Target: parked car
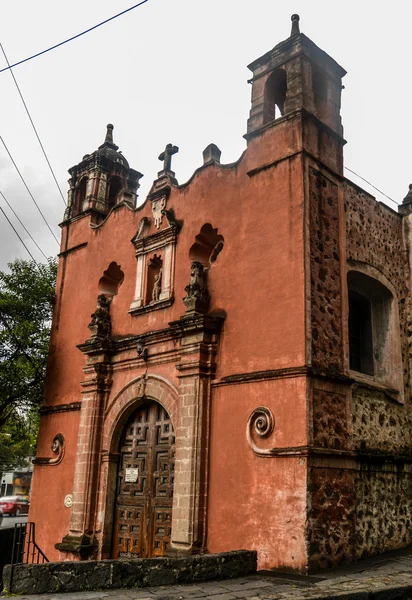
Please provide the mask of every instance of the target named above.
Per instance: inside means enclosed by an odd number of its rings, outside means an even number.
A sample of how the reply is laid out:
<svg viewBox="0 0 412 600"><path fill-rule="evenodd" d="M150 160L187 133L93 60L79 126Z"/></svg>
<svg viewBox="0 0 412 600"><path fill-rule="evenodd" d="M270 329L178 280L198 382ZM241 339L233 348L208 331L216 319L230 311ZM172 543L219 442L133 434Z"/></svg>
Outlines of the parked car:
<svg viewBox="0 0 412 600"><path fill-rule="evenodd" d="M23 496L7 496L3 497L0 497L0 508L2 511L3 515L17 516L21 514L27 514L29 507L29 502L27 498Z"/></svg>

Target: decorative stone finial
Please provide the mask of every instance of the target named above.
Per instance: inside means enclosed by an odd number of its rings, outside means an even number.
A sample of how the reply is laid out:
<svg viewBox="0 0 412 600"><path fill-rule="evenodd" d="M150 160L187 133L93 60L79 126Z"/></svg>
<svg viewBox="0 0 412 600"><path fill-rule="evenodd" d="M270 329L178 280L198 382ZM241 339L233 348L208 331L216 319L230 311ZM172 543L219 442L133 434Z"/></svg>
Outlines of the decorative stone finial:
<svg viewBox="0 0 412 600"><path fill-rule="evenodd" d="M108 143L113 144L113 131L114 127L113 124L108 124L107 127L107 131L105 139L105 143Z"/></svg>
<svg viewBox="0 0 412 600"><path fill-rule="evenodd" d="M207 286L207 273L202 264L196 261L193 261L191 267L191 276L190 283L185 288L187 295L183 300L183 301L186 306L186 315L206 314L210 303L210 297Z"/></svg>
<svg viewBox="0 0 412 600"><path fill-rule="evenodd" d="M411 204L412 202L412 184L409 184L409 190L407 194L403 200L403 204Z"/></svg>
<svg viewBox="0 0 412 600"><path fill-rule="evenodd" d="M292 24L291 31L291 37L295 35L299 35L300 33L299 22L300 18L298 14L293 14L291 17Z"/></svg>
<svg viewBox="0 0 412 600"><path fill-rule="evenodd" d="M220 163L220 159L221 153L220 149L213 143L209 145L208 145L203 152L203 164L205 165L211 163Z"/></svg>

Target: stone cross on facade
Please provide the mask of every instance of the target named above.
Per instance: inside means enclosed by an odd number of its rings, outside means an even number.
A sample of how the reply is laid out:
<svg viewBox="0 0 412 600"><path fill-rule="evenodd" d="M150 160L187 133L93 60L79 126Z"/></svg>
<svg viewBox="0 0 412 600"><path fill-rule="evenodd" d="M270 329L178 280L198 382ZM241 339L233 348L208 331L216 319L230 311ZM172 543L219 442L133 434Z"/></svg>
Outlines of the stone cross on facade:
<svg viewBox="0 0 412 600"><path fill-rule="evenodd" d="M171 170L171 159L173 155L179 151L179 148L170 143L166 145L164 152L161 153L158 158L159 160L163 161L163 169L160 173L173 173Z"/></svg>

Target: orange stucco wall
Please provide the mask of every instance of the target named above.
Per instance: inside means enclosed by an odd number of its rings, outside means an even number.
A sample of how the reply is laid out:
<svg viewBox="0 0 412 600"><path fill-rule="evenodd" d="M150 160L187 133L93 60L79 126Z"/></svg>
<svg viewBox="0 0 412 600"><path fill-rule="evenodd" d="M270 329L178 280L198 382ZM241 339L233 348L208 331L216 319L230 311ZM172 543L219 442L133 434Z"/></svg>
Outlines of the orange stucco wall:
<svg viewBox="0 0 412 600"><path fill-rule="evenodd" d="M275 418L275 428L270 440L260 442L261 447L275 447L304 446L307 442L306 419L306 381L303 377L216 388L213 396L212 411L208 517L209 551L216 552L233 549L252 548L258 551L258 566L263 569L280 568L304 570L306 563L305 530L306 516L306 459L301 457L261 458L252 453L244 433L248 417L255 408L263 405L270 408Z"/></svg>
<svg viewBox="0 0 412 600"><path fill-rule="evenodd" d="M211 300L210 311L223 310L227 313L218 349L216 381L228 375L305 365L304 196L303 157L299 154L301 134L299 122L288 126L283 123L250 142L249 148L238 163L230 166L211 165L198 170L188 184L172 189L167 205L183 223L176 247L174 303L168 308L134 316L128 312L134 296L136 273L135 249L131 241L143 216L152 217L150 201L134 211L125 206L117 207L99 227L91 227L89 217L80 218L63 227L62 252L87 244L60 258L56 310L53 324L45 403L50 406L81 401L81 383L86 359L76 347L90 337L88 324L95 309L99 280L112 261L121 266L125 278L111 304L112 336L127 336L165 328L186 312L182 301L190 276L189 251L203 224L210 223L224 238L224 248L210 269L208 283ZM250 412L260 404L269 405L276 417L276 441L282 446L306 444L306 396L304 379L286 379L248 385L225 386L213 388L208 543L210 551L251 546L259 550L260 566L269 567L288 563L298 569L304 568L305 466L293 458L267 460L256 457L246 443L245 426ZM74 469L79 411L43 416L41 423L38 456L50 456L50 445L54 435L61 431L67 441L65 458L60 465L35 467L30 519L36 521L39 544L51 560L62 557L53 547L67 533L70 512L62 502L73 486ZM115 371L108 403L128 382L142 373L141 367ZM178 373L173 363L150 365L148 372L161 375L178 387ZM288 155L292 156L258 172L254 170ZM152 223L149 233L157 231ZM168 226L164 217L162 228Z"/></svg>

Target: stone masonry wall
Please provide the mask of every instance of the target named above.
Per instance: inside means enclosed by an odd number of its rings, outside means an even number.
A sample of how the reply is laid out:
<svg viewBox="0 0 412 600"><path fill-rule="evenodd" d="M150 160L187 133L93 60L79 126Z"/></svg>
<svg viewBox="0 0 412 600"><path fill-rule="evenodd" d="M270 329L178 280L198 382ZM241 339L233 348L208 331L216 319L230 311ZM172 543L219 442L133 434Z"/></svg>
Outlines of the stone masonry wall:
<svg viewBox="0 0 412 600"><path fill-rule="evenodd" d="M217 554L209 554L176 558L160 558L125 560L86 561L78 562L54 562L42 564L20 564L13 567L12 579L10 579L10 564L5 567L4 572L5 592L17 594L41 594L61 592L76 592L80 591L169 585L239 577L256 572L257 560L257 553L248 549Z"/></svg>
<svg viewBox="0 0 412 600"><path fill-rule="evenodd" d="M375 554L408 545L412 543L412 529L411 525L412 505L412 487L411 466L401 462L395 465L382 463L362 464L360 470L356 472L355 480L356 500L356 539L355 554L356 558Z"/></svg>
<svg viewBox="0 0 412 600"><path fill-rule="evenodd" d="M347 404L345 395L338 393L314 388L313 393L313 428L314 446L320 448L344 449L348 447L349 441L348 423Z"/></svg>
<svg viewBox="0 0 412 600"><path fill-rule="evenodd" d="M340 468L324 468L312 466L309 470L309 482L308 486L309 498L309 505L307 527L308 549L309 559L308 564L310 572L333 567L353 561L355 533L355 502L354 474L351 470Z"/></svg>
<svg viewBox="0 0 412 600"><path fill-rule="evenodd" d="M343 371L341 290L340 277L339 232L338 186L315 169L309 168L310 219L310 254L311 300L312 352L312 365L315 369L325 373L339 373Z"/></svg>
<svg viewBox="0 0 412 600"><path fill-rule="evenodd" d="M399 318L401 337L401 346L403 366L403 372L406 398L409 394L408 349L406 306L408 294L407 281L408 274L407 267L407 258L403 248L402 221L401 216L382 204L377 202L374 198L350 182L344 181L344 190L346 226L347 260L354 260L363 262L374 267L384 275L395 288L399 304Z"/></svg>
<svg viewBox="0 0 412 600"><path fill-rule="evenodd" d="M382 392L361 387L354 388L352 399L352 437L354 448L364 451L369 450L381 453L407 454L411 452L410 432L411 428L411 415L409 407L391 400Z"/></svg>

